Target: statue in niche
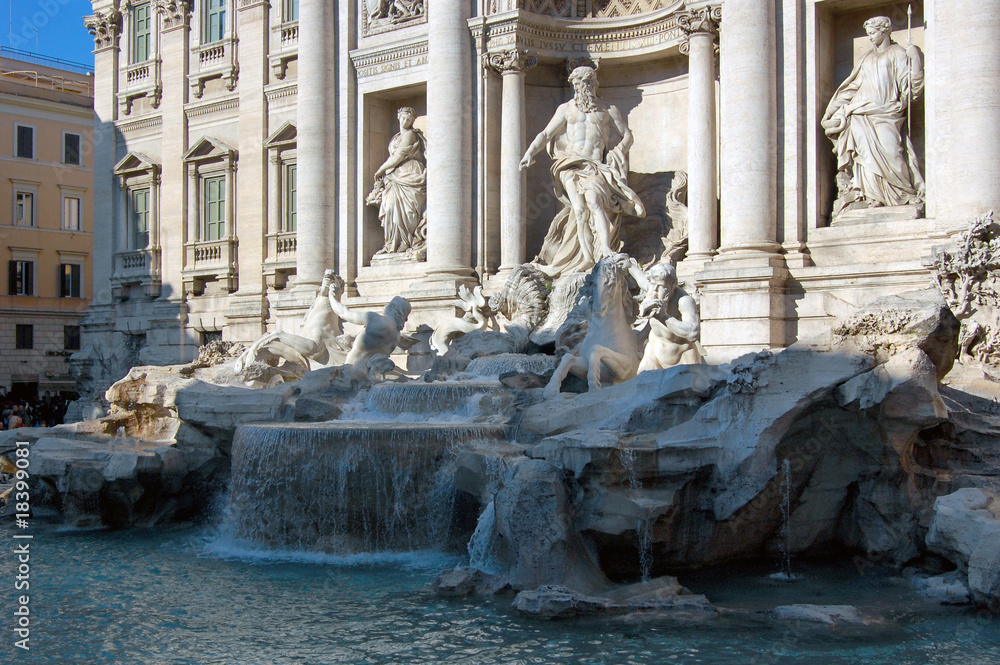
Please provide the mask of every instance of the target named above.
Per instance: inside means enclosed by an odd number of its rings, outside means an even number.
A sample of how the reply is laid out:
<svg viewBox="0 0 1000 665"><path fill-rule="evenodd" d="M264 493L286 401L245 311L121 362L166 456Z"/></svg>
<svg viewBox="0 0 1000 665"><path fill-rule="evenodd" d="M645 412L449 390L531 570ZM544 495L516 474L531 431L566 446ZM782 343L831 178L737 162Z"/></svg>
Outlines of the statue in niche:
<svg viewBox="0 0 1000 665"><path fill-rule="evenodd" d="M395 364L389 358L399 343L401 332L411 311L410 303L403 297L394 297L385 307L382 314L371 312L353 312L340 302L339 297L345 282L337 276L329 288L329 304L332 311L342 320L364 327L362 332L356 337L344 362L366 373L375 381L380 381L387 374L395 369Z"/></svg>
<svg viewBox="0 0 1000 665"><path fill-rule="evenodd" d="M627 184L629 150L634 138L616 106L605 104L597 95L598 83L595 69L582 65L572 71L569 78L574 90L574 99L559 106L546 127L528 147L519 166L522 171L532 165L534 156L544 147L553 161L552 168L555 194L564 206L554 219L546 236L538 260L543 271L553 277L573 272L587 272L603 258L615 255L621 248L618 231L622 214L644 218L645 210L640 198ZM618 143L611 148L613 134L620 136Z"/></svg>
<svg viewBox="0 0 1000 665"><path fill-rule="evenodd" d="M416 116L414 109L410 107L402 107L397 112L400 130L390 141L388 159L376 170L374 187L366 201L369 205L379 205L379 217L385 234L385 246L375 255L406 253L409 258L422 261L425 255L426 227L426 185L425 138L421 131L412 126Z"/></svg>
<svg viewBox="0 0 1000 665"><path fill-rule="evenodd" d="M678 286L675 268L670 263L661 262L646 270L647 287L646 294L639 307L639 317L648 319L649 329L645 349L637 371L641 372L656 369L663 369L683 364L702 364L704 354L699 342L700 332L700 321L697 304L694 299Z"/></svg>
<svg viewBox="0 0 1000 665"><path fill-rule="evenodd" d="M401 23L421 17L424 13L424 0L365 0L369 27L384 23L393 24Z"/></svg>
<svg viewBox="0 0 1000 665"><path fill-rule="evenodd" d="M834 218L849 210L888 206L920 205L925 201L925 187L909 132L903 133L910 105L923 89L924 78L922 54L919 48L911 44L904 48L891 39L892 24L888 17L880 16L865 21L865 28L874 48L862 57L849 76L834 93L821 123L826 133L834 143L838 166L838 195L833 212Z"/></svg>

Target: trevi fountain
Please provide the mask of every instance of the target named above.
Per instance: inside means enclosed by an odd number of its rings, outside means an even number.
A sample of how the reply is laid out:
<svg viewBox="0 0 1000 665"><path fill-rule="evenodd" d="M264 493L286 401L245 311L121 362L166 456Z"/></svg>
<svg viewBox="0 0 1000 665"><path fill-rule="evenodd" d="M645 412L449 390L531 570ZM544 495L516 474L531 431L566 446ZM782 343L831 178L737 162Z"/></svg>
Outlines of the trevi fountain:
<svg viewBox="0 0 1000 665"><path fill-rule="evenodd" d="M24 475L31 496L31 652L17 653L13 663L995 663L1000 661L1000 226L982 202L996 201L1000 29L996 4L735 0L716 2L488 2L458 23L480 40L483 75L503 78L499 160L485 166L484 188L497 191L499 263L488 275L464 271L461 239L444 237L462 182L443 189L447 160L469 147L446 88L432 73L422 94L381 98L384 139L365 153L367 174L357 201L380 235L361 267L305 257L293 287L304 294L295 320L250 337L222 335L187 362L134 366L102 383L93 371L82 401L98 418L0 434L0 454L12 471L26 458ZM429 33L431 70L452 10L437 0L360 3L359 31ZM616 53L673 41L690 63L683 110L647 79L675 65ZM651 169L651 122L686 136L686 169ZM580 39L601 33L583 49L538 39L531 22ZM799 85L806 114L783 108L776 126L768 115ZM615 31L647 26L662 38L622 45ZM959 122L985 125L982 144L961 153L958 133L981 136ZM803 39L810 61L789 59L787 41ZM4 533L14 537L16 494L9 497ZM458 122L450 138L432 114L449 112ZM524 72L545 68L546 97ZM525 212L528 193L544 192L541 209ZM636 18L595 7L633 6ZM13 580L17 563L5 556L0 569ZM820 220L797 227L792 212ZM539 231L525 219L548 215Z"/></svg>

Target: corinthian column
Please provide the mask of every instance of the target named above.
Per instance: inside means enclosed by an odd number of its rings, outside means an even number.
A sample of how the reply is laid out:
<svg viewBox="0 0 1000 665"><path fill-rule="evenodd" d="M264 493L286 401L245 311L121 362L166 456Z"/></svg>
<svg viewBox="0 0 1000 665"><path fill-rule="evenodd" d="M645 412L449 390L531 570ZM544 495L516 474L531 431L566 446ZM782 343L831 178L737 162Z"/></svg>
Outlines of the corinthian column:
<svg viewBox="0 0 1000 665"><path fill-rule="evenodd" d="M427 152L427 250L428 272L436 278L445 280L458 279L463 281L471 275L472 211L472 165L474 146L472 135L472 79L471 75L472 41L467 22L471 14L471 0L451 0L434 3L428 12Z"/></svg>
<svg viewBox="0 0 1000 665"><path fill-rule="evenodd" d="M721 34L721 161L723 177L721 192L721 217L722 253L776 254L777 172L776 76L775 4L773 0L727 0L725 6L726 22Z"/></svg>
<svg viewBox="0 0 1000 665"><path fill-rule="evenodd" d="M525 71L537 64L537 57L521 49L513 48L502 52L486 54L485 60L488 67L502 76L502 107L500 177L501 271L511 270L526 261L526 246L524 174L518 166L525 149L525 98L524 81Z"/></svg>
<svg viewBox="0 0 1000 665"><path fill-rule="evenodd" d="M688 224L689 246L687 258L702 262L715 254L718 246L717 225L717 190L715 70L715 43L722 11L720 6L708 6L693 11L680 13L677 20L687 39L681 44L681 52L689 55L688 201Z"/></svg>
<svg viewBox="0 0 1000 665"><path fill-rule="evenodd" d="M325 269L333 267L336 214L337 210L336 189L335 95L337 90L334 61L334 46L335 4L329 0L300 0L298 63L298 88L297 131L302 140L297 149L299 184L297 226L297 263L296 286L311 289L320 284Z"/></svg>

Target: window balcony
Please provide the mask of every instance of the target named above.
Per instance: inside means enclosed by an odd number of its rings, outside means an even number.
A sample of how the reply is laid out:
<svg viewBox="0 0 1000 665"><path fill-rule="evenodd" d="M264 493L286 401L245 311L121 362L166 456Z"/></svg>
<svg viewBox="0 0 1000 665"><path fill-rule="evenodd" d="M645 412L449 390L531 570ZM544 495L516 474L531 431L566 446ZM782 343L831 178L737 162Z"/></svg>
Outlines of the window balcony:
<svg viewBox="0 0 1000 665"><path fill-rule="evenodd" d="M282 80L286 77L288 63L297 58L299 28L298 21L290 21L272 27L271 44L271 52L268 57L275 79Z"/></svg>
<svg viewBox="0 0 1000 665"><path fill-rule="evenodd" d="M262 267L265 282L268 288L284 288L287 281L288 276L294 273L296 268L297 238L295 230L270 234L266 235L267 251L267 256Z"/></svg>
<svg viewBox="0 0 1000 665"><path fill-rule="evenodd" d="M121 110L124 115L130 115L134 100L143 97L149 97L152 108L158 108L160 102L162 90L161 73L161 62L158 56L142 62L128 65L122 68L122 79L118 99Z"/></svg>
<svg viewBox="0 0 1000 665"><path fill-rule="evenodd" d="M118 299L124 298L130 287L137 286L143 289L148 297L155 297L159 295L161 282L160 273L160 251L157 247L144 249L116 252L114 260L114 271L111 278L113 295Z"/></svg>
<svg viewBox="0 0 1000 665"><path fill-rule="evenodd" d="M237 46L238 40L232 37L226 37L220 40L205 44L198 45L192 48L191 71L188 78L192 93L195 98L201 98L204 92L205 83L212 79L221 78L224 82L227 90L232 91L236 88L239 69L237 57Z"/></svg>
<svg viewBox="0 0 1000 665"><path fill-rule="evenodd" d="M238 251L238 240L234 238L226 238L219 240L190 242L185 245L185 267L182 272L185 291L199 296L204 293L206 283L218 281L226 292L232 292L237 289L238 275L237 263Z"/></svg>

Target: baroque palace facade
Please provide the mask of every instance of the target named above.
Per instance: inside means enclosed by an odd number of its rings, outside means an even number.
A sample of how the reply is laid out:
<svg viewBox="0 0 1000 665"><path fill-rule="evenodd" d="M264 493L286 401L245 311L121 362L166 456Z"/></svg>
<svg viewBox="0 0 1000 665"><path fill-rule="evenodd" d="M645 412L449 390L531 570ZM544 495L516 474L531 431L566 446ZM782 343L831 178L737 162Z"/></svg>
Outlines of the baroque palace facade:
<svg viewBox="0 0 1000 665"><path fill-rule="evenodd" d="M679 260L678 274L699 293L703 344L713 359L726 360L751 349L776 348L829 333L834 318L876 295L925 287L931 248L1000 204L1000 0L716 0L95 0L87 25L95 37L96 74L94 300L85 323L85 357L98 366L190 360L199 345L215 338L246 342L273 328L295 331L328 267L347 280L346 305L379 310L393 295L405 295L413 305L412 326L451 308L458 286L477 282L496 292L511 269L535 256L559 207L544 153L524 172L517 168L528 143L573 94L566 75L576 65L597 66L600 98L619 108L635 139L628 157L629 182L645 203L646 218L622 222L627 252L647 262L665 250ZM397 109L407 107L426 147L426 255L388 255L379 209L366 201L397 129ZM858 119L865 88L888 71L884 120ZM882 169L877 182L892 180L893 165L905 164L901 197L873 200L864 175ZM869 18L887 16L897 52L875 39ZM111 358L109 349L130 349L128 358Z"/></svg>

